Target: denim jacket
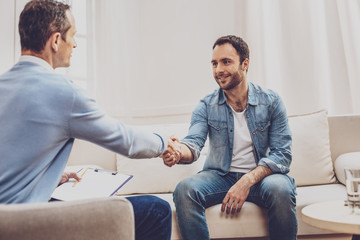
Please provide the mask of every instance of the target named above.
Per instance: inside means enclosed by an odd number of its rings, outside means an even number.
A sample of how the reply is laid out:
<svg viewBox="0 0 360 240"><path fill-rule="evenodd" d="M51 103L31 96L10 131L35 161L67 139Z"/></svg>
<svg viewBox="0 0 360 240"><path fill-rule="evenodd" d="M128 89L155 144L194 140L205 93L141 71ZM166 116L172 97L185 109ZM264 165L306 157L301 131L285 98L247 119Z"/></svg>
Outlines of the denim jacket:
<svg viewBox="0 0 360 240"><path fill-rule="evenodd" d="M254 155L258 165L269 167L273 173L278 173L285 174L289 172L289 168L292 158L291 145L292 139L285 107L281 99L278 94L270 90L266 90L257 85L248 82L248 103L245 115L250 133L253 143ZM193 154L195 162L199 158L200 153L209 135L209 151L204 165L203 170L215 170L221 175L228 173L232 159L234 136L234 119L232 111L226 101L226 97L223 90L219 88L201 100L193 112L188 135L181 141L189 147Z"/></svg>

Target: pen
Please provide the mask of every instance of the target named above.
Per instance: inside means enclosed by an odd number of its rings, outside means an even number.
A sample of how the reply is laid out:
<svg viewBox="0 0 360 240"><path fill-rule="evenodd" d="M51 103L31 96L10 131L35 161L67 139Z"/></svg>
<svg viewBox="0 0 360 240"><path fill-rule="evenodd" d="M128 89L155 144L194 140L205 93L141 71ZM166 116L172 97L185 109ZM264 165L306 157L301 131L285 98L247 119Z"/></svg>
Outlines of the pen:
<svg viewBox="0 0 360 240"><path fill-rule="evenodd" d="M87 167L81 175L81 177L83 177L85 173L88 169ZM74 188L75 186L78 182L78 180L76 180L76 181L73 185Z"/></svg>

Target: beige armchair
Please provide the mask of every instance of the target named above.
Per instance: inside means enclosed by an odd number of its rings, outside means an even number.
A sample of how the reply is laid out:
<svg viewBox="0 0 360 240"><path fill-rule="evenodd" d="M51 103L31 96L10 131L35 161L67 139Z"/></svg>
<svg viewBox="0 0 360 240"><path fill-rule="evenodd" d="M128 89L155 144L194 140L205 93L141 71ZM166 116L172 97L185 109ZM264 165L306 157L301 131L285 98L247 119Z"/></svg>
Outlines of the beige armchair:
<svg viewBox="0 0 360 240"><path fill-rule="evenodd" d="M111 240L115 239L128 240L135 240L134 220L132 204L126 199L115 197L110 198L62 202L39 203L33 204L14 204L8 205L0 204L0 239L23 240L23 239L32 240L56 240L73 239L79 240L104 239Z"/></svg>

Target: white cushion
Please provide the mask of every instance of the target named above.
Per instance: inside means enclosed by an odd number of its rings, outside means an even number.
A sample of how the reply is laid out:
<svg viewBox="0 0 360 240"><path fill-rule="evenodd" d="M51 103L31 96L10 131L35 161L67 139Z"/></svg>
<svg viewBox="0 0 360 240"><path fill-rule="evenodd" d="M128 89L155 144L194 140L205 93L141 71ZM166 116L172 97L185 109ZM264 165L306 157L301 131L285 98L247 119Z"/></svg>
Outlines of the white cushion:
<svg viewBox="0 0 360 240"><path fill-rule="evenodd" d="M330 150L329 129L326 110L303 115L289 116L289 123L293 138L292 146L293 158L290 168L290 175L295 178L296 184L297 186L301 186L332 183L336 182Z"/></svg>
<svg viewBox="0 0 360 240"><path fill-rule="evenodd" d="M191 164L178 164L171 167L164 166L162 158L146 159L130 159L117 154L117 166L118 172L126 174L133 175L133 178L120 189L117 193L117 195L121 195L141 193L169 193L173 192L178 182L189 176L193 175L202 170L205 158L205 156L201 156L197 161Z"/></svg>
<svg viewBox="0 0 360 240"><path fill-rule="evenodd" d="M336 158L334 165L335 163L335 169L336 175L338 179L341 183L345 185L345 173L344 169L346 168L353 169L360 169L360 152L352 152L348 153L342 154Z"/></svg>
<svg viewBox="0 0 360 240"><path fill-rule="evenodd" d="M163 160L161 158L147 159L130 159L120 155L117 155L117 168L118 172L135 176L117 192L117 195L123 195L141 193L168 193L173 192L178 182L187 177L193 175L202 170L205 159L207 148L204 147L203 151L201 153L201 157L195 162L191 164L178 164L172 167L168 167L163 164ZM189 123L184 124L153 125L143 126L136 127L146 131L155 132L167 136L171 136L173 135L179 138L180 140L187 135Z"/></svg>

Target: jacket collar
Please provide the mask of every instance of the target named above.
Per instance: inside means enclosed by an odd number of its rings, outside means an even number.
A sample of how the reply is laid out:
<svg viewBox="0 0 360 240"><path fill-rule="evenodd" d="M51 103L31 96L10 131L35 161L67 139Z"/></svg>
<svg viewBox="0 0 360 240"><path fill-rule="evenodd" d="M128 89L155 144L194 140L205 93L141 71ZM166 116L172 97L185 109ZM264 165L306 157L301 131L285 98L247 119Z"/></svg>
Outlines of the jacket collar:
<svg viewBox="0 0 360 240"><path fill-rule="evenodd" d="M256 105L258 104L258 100L255 95L256 93L255 85L253 83L249 82L248 83L248 104L251 105ZM222 104L226 103L226 97L223 89L219 88L219 104Z"/></svg>

